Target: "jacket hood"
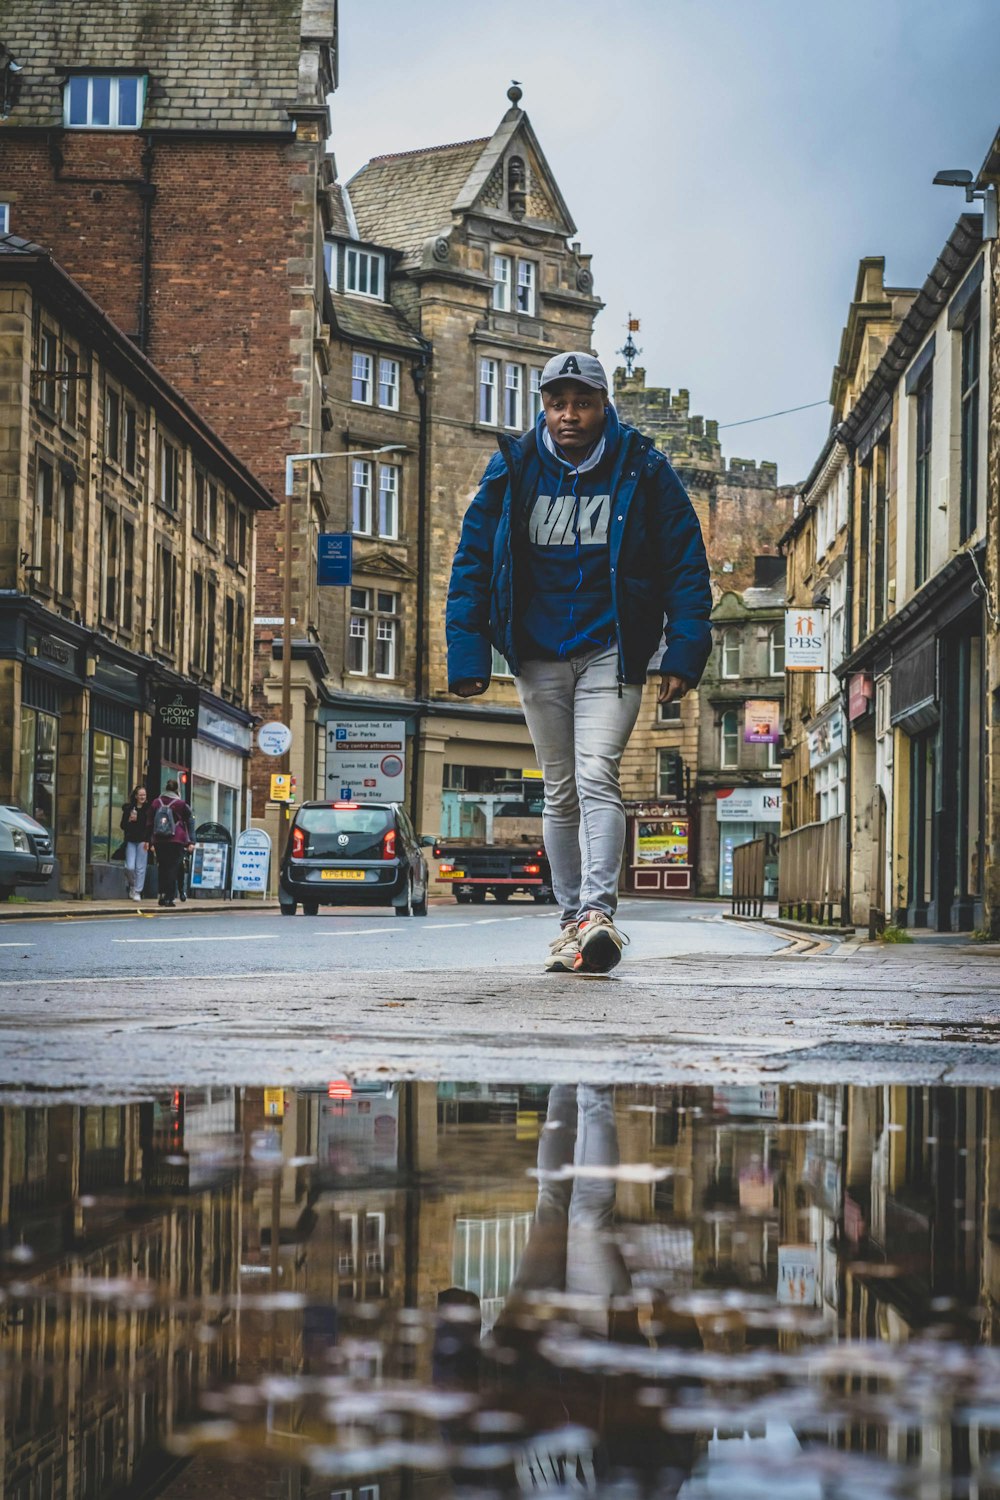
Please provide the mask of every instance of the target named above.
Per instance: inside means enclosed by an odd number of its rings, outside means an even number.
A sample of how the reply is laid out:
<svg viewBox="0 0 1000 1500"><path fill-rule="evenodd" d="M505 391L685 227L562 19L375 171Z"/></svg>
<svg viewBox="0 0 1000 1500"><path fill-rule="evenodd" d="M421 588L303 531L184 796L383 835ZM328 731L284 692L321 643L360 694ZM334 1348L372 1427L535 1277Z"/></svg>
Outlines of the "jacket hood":
<svg viewBox="0 0 1000 1500"><path fill-rule="evenodd" d="M560 481L566 474L585 473L601 464L613 463L622 440L622 427L615 408L609 399L602 437L591 455L578 470L568 458L564 457L548 436L544 412L540 412L536 420L534 431L535 446L544 471L552 480Z"/></svg>

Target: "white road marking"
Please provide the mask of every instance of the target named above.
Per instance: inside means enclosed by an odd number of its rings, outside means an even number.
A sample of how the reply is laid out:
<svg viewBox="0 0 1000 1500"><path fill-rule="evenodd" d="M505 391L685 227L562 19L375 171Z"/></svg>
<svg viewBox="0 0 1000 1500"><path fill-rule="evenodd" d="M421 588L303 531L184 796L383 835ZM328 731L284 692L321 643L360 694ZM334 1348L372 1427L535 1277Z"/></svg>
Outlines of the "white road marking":
<svg viewBox="0 0 1000 1500"><path fill-rule="evenodd" d="M502 922L507 922L517 920L523 920L527 919L525 915L519 915L517 916L508 916L503 918L481 919L477 919L474 925L487 925Z"/></svg>
<svg viewBox="0 0 1000 1500"><path fill-rule="evenodd" d="M277 934L248 934L236 936L219 936L215 935L201 936L189 935L187 936L112 939L115 944L156 944L198 942L251 941L274 941Z"/></svg>
<svg viewBox="0 0 1000 1500"><path fill-rule="evenodd" d="M35 944L28 942L20 943L22 942L0 942L0 947L23 947L34 946Z"/></svg>

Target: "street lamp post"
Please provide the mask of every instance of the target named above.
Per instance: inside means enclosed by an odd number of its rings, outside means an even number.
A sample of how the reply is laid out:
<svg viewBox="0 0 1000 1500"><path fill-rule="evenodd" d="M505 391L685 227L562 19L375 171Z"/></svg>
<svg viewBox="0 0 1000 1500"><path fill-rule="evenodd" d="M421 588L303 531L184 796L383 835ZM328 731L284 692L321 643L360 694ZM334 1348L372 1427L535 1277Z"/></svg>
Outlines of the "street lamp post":
<svg viewBox="0 0 1000 1500"><path fill-rule="evenodd" d="M390 453L406 452L406 444L392 444L369 450L288 454L285 459L284 558L283 589L282 682L282 722L290 728L291 712L291 623L292 573L291 556L293 531L292 522L292 509L294 494L294 467L297 463L326 461L333 459L368 458ZM290 773L291 752L289 747L282 759L283 772Z"/></svg>

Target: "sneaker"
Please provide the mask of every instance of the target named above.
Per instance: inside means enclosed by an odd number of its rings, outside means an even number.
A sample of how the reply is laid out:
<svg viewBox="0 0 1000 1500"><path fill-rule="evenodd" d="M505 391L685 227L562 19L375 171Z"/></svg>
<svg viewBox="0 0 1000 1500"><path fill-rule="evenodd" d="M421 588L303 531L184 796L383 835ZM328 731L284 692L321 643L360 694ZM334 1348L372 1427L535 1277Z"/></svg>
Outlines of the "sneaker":
<svg viewBox="0 0 1000 1500"><path fill-rule="evenodd" d="M621 961L623 944L628 942L627 938L617 930L612 919L604 913L597 911L589 911L579 924L577 941L578 951L574 964L575 972L607 973Z"/></svg>
<svg viewBox="0 0 1000 1500"><path fill-rule="evenodd" d="M131 899L136 902L140 902L142 898L141 892L136 890L131 893Z"/></svg>
<svg viewBox="0 0 1000 1500"><path fill-rule="evenodd" d="M576 924L571 924L561 929L559 936L550 943L550 953L544 964L545 972L572 972L579 953L578 940L578 929Z"/></svg>

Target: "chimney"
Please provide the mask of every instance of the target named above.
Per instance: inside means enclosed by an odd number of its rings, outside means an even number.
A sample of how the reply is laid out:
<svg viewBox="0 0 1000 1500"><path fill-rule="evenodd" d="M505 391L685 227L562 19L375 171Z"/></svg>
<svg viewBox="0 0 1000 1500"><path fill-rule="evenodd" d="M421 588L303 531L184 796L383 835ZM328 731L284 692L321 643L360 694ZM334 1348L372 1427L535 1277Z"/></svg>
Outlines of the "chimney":
<svg viewBox="0 0 1000 1500"><path fill-rule="evenodd" d="M786 572L786 561L784 557L772 555L756 555L754 559L754 587L768 588L785 582Z"/></svg>

